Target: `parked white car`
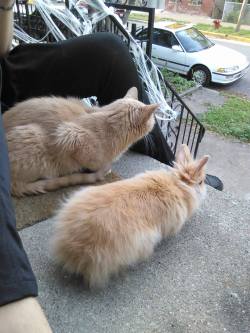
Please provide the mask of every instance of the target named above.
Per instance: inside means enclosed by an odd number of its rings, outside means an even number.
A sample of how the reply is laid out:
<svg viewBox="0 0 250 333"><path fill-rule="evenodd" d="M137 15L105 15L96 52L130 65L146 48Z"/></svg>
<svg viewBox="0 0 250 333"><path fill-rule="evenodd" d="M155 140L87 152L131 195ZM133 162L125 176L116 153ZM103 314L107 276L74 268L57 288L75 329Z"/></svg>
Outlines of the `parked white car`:
<svg viewBox="0 0 250 333"><path fill-rule="evenodd" d="M212 82L223 84L231 83L239 79L245 75L249 68L249 63L246 57L242 54L229 48L216 44L203 35L203 34L191 25L175 23L176 22L160 22L155 24L153 31L152 60L160 67L165 67L171 71L180 73L186 75L201 84L205 86ZM145 47L144 41L147 39L148 29L144 28L136 34L136 39L141 42L143 47Z"/></svg>

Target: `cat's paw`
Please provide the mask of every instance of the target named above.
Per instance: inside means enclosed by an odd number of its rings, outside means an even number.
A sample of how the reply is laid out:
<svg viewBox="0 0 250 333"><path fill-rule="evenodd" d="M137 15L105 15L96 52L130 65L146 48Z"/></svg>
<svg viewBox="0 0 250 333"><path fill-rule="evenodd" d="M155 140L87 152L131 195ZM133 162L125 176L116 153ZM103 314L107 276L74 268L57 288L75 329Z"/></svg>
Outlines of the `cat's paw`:
<svg viewBox="0 0 250 333"><path fill-rule="evenodd" d="M106 165L103 169L102 169L105 175L107 175L111 173L112 172L111 168L111 164Z"/></svg>
<svg viewBox="0 0 250 333"><path fill-rule="evenodd" d="M105 179L105 175L107 175L102 171L104 170L99 170L96 174L96 181L103 181Z"/></svg>
<svg viewBox="0 0 250 333"><path fill-rule="evenodd" d="M101 181L105 179L105 176L111 173L111 165L108 165L104 167L103 168L96 172L97 180L97 181Z"/></svg>

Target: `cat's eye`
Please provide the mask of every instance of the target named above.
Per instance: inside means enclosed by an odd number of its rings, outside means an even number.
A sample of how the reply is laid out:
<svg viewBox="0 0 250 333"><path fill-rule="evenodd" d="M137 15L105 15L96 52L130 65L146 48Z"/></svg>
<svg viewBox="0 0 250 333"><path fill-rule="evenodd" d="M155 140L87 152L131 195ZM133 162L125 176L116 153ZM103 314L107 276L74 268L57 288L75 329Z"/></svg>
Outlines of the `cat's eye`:
<svg viewBox="0 0 250 333"><path fill-rule="evenodd" d="M203 181L201 181L200 180L199 185L202 185Z"/></svg>

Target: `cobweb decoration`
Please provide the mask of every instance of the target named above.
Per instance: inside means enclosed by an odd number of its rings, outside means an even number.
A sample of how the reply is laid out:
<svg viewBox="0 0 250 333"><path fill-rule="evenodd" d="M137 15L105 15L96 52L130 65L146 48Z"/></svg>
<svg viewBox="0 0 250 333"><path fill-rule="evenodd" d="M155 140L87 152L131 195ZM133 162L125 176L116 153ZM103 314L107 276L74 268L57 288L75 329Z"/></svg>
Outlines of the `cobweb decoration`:
<svg viewBox="0 0 250 333"><path fill-rule="evenodd" d="M42 18L48 30L46 34L38 40L30 36L22 29L17 25L15 25L14 32L16 38L27 43L44 42L48 34L51 33L57 42L67 39L59 24L61 22L72 34L72 36L79 36L92 33L96 24L104 19L108 16L112 16L126 29L130 39L129 48L137 68L138 73L144 84L145 90L150 103L158 104L159 108L156 114L157 119L169 121L177 118L177 112L171 109L164 96L162 90L167 91L162 75L157 67L144 53L142 49L123 24L119 16L115 14L114 9L106 6L102 0L69 0L69 9L63 4L54 3L49 0L35 0L34 6L32 6L33 10L37 10ZM84 99L87 104L92 104L93 98Z"/></svg>

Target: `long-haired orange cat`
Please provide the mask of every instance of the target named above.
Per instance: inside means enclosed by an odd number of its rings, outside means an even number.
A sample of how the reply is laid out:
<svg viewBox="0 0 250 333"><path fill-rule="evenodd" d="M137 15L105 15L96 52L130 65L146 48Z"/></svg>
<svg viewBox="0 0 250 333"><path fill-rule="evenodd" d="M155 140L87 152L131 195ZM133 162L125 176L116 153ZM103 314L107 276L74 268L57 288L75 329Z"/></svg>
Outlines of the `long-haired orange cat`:
<svg viewBox="0 0 250 333"><path fill-rule="evenodd" d="M79 99L73 98L44 97L40 98L35 98L19 103L3 115L3 122L5 128L10 161L12 182L11 191L13 195L18 196L29 194L42 193L66 186L85 183L93 183L103 178L110 166L111 162L128 149L130 145L138 140L152 130L154 123L154 112L158 105L146 105L137 100L137 89L134 87L129 90L124 98L102 107L96 107L90 108L83 106ZM83 173L79 171L83 168L91 169L92 173Z"/></svg>
<svg viewBox="0 0 250 333"><path fill-rule="evenodd" d="M117 273L123 268L149 257L160 240L168 235L177 233L198 207L206 191L204 182L205 178L205 167L208 160L208 155L195 161L191 157L188 146L182 145L173 168L169 171L163 170L146 172L129 179L96 187L91 187L78 191L64 204L55 218L56 222L56 227L53 239L53 252L56 259L65 269L73 273L81 274L90 287L102 287L112 275Z"/></svg>

